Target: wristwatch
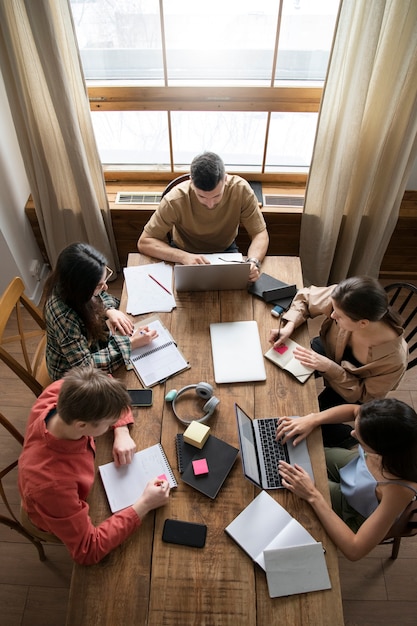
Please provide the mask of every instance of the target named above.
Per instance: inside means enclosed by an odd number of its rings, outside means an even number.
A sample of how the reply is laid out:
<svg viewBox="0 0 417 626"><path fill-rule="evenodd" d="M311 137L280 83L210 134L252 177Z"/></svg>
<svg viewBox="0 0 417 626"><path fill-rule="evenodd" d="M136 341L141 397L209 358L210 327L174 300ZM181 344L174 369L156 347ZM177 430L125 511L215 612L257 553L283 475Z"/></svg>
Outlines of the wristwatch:
<svg viewBox="0 0 417 626"><path fill-rule="evenodd" d="M258 270L259 272L261 267L261 262L256 258L247 258L247 262L254 264Z"/></svg>

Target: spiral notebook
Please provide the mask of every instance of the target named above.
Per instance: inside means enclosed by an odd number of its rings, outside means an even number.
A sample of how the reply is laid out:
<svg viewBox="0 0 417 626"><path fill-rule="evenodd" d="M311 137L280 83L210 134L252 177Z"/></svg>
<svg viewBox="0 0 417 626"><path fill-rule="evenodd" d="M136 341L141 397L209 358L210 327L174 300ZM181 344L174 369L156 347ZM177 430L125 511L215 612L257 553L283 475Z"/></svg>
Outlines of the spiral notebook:
<svg viewBox="0 0 417 626"><path fill-rule="evenodd" d="M210 434L202 449L198 449L183 440L183 435L180 433L176 435L176 447L178 467L181 477L183 481L210 498L214 499L217 495L220 489L231 470L238 454L239 450L226 442ZM209 470L207 474L199 475L194 474L192 462L201 459L206 459Z"/></svg>
<svg viewBox="0 0 417 626"><path fill-rule="evenodd" d="M99 466L99 471L112 513L114 513L131 505L141 496L147 484L151 479L160 478L168 481L171 487L177 487L177 482L161 444L159 443L137 452L134 456L131 464L118 467L112 462Z"/></svg>
<svg viewBox="0 0 417 626"><path fill-rule="evenodd" d="M166 381L170 377L190 367L188 363L177 346L172 336L168 330L157 315L141 320L136 326L147 326L150 330L155 329L158 333L158 337L153 340L147 345L136 349L131 352L130 360L138 377L145 387L150 387Z"/></svg>

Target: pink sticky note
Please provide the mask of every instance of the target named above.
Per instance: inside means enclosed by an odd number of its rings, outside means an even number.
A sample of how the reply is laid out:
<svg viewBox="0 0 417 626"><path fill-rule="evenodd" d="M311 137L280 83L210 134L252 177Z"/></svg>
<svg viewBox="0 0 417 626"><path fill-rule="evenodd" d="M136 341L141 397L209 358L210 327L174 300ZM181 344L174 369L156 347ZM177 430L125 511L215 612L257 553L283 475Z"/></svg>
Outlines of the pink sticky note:
<svg viewBox="0 0 417 626"><path fill-rule="evenodd" d="M168 482L168 480L165 474L162 474L157 477L159 480L163 480Z"/></svg>
<svg viewBox="0 0 417 626"><path fill-rule="evenodd" d="M280 354L284 354L288 349L289 348L285 345L279 345L281 346L274 347L274 350Z"/></svg>
<svg viewBox="0 0 417 626"><path fill-rule="evenodd" d="M204 458L205 459L201 459L193 461L192 460L193 470L195 475L207 474L209 471L206 459Z"/></svg>

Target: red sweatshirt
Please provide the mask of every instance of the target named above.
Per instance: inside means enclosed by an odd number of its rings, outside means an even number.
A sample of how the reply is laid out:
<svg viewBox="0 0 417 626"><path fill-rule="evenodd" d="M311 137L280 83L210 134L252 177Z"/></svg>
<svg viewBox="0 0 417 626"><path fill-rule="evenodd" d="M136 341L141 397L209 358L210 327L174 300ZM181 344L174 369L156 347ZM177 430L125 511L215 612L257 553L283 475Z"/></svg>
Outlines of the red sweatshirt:
<svg viewBox="0 0 417 626"><path fill-rule="evenodd" d="M59 380L47 387L37 400L30 414L26 431L23 450L19 459L18 472L19 488L23 506L32 522L42 530L53 533L66 545L72 557L77 563L87 565L97 563L113 549L120 544L140 526L141 520L131 506L111 516L96 527L92 524L89 514L89 507L86 500L93 484L95 476L95 444L92 437L85 436L77 440L57 439L47 430L45 420L56 409L59 392L63 381ZM116 423L116 427L134 422L130 411Z"/></svg>

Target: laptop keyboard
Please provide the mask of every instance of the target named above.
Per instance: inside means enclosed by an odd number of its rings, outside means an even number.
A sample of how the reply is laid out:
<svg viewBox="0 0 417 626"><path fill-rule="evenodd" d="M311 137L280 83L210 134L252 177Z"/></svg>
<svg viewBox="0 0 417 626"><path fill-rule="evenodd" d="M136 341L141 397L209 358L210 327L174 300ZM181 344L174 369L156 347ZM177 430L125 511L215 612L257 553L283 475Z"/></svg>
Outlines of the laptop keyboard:
<svg viewBox="0 0 417 626"><path fill-rule="evenodd" d="M276 488L281 486L281 478L278 472L278 462L282 460L289 462L288 452L286 447L275 440L278 419L261 419L257 421L263 454L266 473L269 488Z"/></svg>

